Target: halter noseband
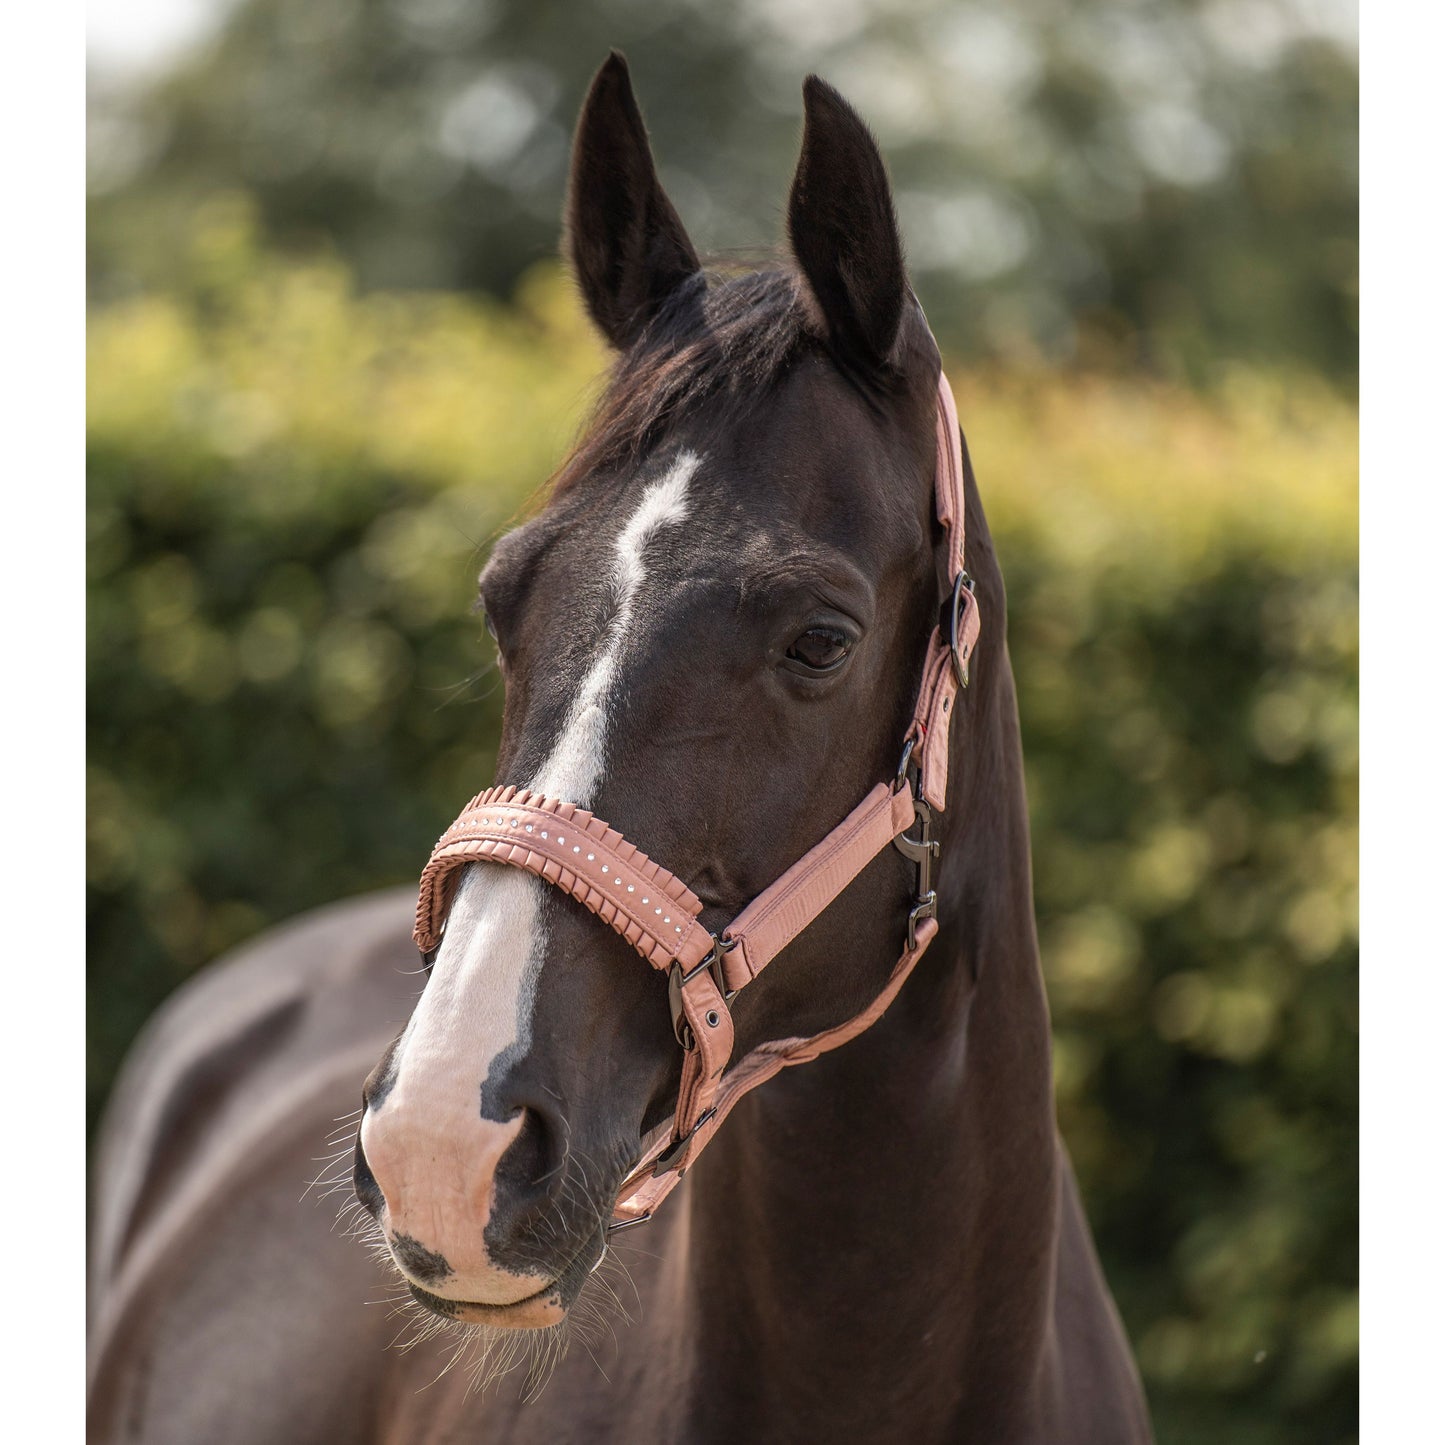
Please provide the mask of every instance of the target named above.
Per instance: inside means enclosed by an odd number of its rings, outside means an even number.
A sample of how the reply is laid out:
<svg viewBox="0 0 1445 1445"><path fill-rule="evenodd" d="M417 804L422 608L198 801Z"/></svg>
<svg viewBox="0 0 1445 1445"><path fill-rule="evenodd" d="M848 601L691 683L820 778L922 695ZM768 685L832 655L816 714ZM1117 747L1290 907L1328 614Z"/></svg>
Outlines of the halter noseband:
<svg viewBox="0 0 1445 1445"><path fill-rule="evenodd" d="M462 867L479 859L521 868L570 894L622 936L655 968L666 972L674 1032L686 1055L672 1132L653 1146L621 1187L610 1230L643 1223L679 1181L739 1099L785 1067L810 1061L863 1032L885 1011L937 932L936 896L930 883L940 844L931 837L932 814L945 806L953 702L964 685L981 624L972 582L964 568L964 488L960 432L951 388L940 372L937 397L935 501L948 546L949 616L929 637L922 680L896 778L877 784L845 819L714 936L700 923L701 902L683 882L586 810L509 785L478 793L438 841L422 874L414 938L425 956L437 949ZM791 1038L763 1043L726 1072L735 1039L728 1002L833 901L872 859L892 842L919 868L904 950L874 1002L846 1023L809 1038Z"/></svg>

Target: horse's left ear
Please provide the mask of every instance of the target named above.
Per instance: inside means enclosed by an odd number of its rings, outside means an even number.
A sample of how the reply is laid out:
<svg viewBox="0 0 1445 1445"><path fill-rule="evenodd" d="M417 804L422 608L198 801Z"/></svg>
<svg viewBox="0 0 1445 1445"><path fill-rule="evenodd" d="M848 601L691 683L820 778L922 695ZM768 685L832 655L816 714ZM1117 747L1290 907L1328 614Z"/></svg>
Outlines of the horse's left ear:
<svg viewBox="0 0 1445 1445"><path fill-rule="evenodd" d="M789 198L788 225L790 241L831 344L852 361L878 367L889 358L897 339L908 287L890 186L879 148L864 122L836 90L814 74L804 82L805 120L802 150Z"/></svg>
<svg viewBox="0 0 1445 1445"><path fill-rule="evenodd" d="M670 295L701 270L697 254L659 180L624 56L614 50L595 76L583 106L574 141L565 220L566 251L590 315L613 346L623 350L634 343Z"/></svg>

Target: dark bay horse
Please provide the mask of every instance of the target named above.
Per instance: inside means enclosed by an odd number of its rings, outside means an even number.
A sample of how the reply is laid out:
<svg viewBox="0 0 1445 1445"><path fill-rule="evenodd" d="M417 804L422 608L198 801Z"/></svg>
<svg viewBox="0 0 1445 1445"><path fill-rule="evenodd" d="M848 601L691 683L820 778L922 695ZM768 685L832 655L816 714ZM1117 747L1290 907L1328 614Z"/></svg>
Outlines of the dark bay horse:
<svg viewBox="0 0 1445 1445"><path fill-rule="evenodd" d="M154 1021L116 1086L98 1161L92 1275L91 1438L115 1442L848 1441L1130 1445L1151 1439L1141 1386L1097 1260L1052 1106L1049 1023L1037 952L1017 711L1005 642L1003 585L971 471L964 464L966 560L984 624L950 728L948 802L937 822L936 936L886 1012L861 1036L747 1094L649 1223L608 1236L614 1200L649 1139L670 1126L683 1073L665 981L594 913L538 877L488 861L468 864L418 1000L410 895L393 893L335 906L268 934L182 991ZM708 276L658 180L624 63L614 55L596 77L576 133L566 247L588 310L619 356L597 416L536 517L500 541L480 583L508 686L497 778L590 808L686 882L718 930L893 774L947 586L934 493L938 351L908 284L884 166L867 128L833 89L809 79L803 148L788 204L789 260L744 274ZM837 1027L880 995L908 924L916 864L886 846L731 1004L735 1055ZM337 1116L364 1226L385 1268L297 1197ZM396 1350L387 1294L419 1313L411 1349ZM474 1390L470 1356L525 1370Z"/></svg>

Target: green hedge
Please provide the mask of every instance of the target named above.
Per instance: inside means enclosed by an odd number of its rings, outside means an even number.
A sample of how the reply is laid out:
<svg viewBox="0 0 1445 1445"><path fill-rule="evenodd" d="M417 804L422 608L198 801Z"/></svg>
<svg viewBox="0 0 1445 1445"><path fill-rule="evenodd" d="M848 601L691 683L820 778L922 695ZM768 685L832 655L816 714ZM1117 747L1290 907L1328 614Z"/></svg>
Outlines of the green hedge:
<svg viewBox="0 0 1445 1445"><path fill-rule="evenodd" d="M1356 1434L1356 756L1355 408L1313 382L1241 373L1208 400L1129 379L959 373L954 382L1005 569L1033 814L1039 921L1055 1023L1059 1114L1165 1442L1342 1442ZM166 993L220 951L298 909L415 876L440 826L493 768L501 686L469 601L487 542L534 497L584 414L602 359L555 270L538 269L507 309L440 295L354 297L339 266L286 264L256 254L243 211L227 203L204 212L173 288L94 315L90 347L90 1094L98 1109L127 1042Z"/></svg>

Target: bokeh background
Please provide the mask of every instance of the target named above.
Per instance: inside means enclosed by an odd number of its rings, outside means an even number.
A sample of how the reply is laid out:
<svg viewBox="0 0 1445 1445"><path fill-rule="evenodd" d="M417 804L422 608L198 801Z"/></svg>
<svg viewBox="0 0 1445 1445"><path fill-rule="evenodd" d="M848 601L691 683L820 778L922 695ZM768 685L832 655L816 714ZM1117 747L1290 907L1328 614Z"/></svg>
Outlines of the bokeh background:
<svg viewBox="0 0 1445 1445"><path fill-rule="evenodd" d="M539 490L581 425L604 359L554 258L569 130L589 75L613 44L627 50L670 192L699 244L719 252L776 240L798 137L801 76L815 68L840 86L875 125L894 175L914 282L944 346L1006 576L1034 829L1038 912L1055 1029L1058 1113L1165 1445L1350 1442L1357 1435L1357 767L1356 42L1349 0L589 0L131 0L94 9L89 132L90 1099L93 1123L125 1047L163 996L226 948L302 908L414 876L457 802L491 776L502 699L489 645L469 607L487 544Z"/></svg>

